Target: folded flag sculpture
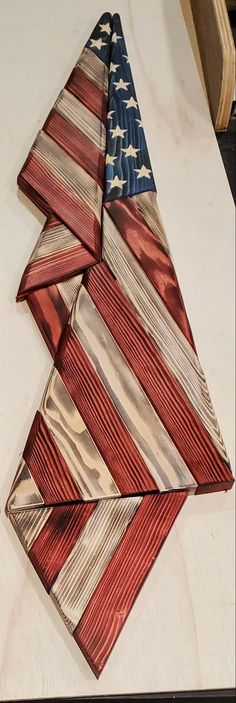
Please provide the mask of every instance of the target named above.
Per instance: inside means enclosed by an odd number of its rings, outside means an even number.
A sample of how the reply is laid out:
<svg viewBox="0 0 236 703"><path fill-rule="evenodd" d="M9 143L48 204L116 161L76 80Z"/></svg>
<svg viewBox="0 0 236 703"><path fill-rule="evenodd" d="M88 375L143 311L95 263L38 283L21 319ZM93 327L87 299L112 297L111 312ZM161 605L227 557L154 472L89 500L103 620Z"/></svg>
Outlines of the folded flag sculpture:
<svg viewBox="0 0 236 703"><path fill-rule="evenodd" d="M156 189L119 15L106 13L100 19L34 143L18 178L19 187L45 214L47 219L22 277L17 298L27 301L54 360L53 368L39 409L34 418L7 504L7 514L43 584L95 674L99 676L140 588L188 494L230 489L233 483L232 472L198 357L156 201Z"/></svg>

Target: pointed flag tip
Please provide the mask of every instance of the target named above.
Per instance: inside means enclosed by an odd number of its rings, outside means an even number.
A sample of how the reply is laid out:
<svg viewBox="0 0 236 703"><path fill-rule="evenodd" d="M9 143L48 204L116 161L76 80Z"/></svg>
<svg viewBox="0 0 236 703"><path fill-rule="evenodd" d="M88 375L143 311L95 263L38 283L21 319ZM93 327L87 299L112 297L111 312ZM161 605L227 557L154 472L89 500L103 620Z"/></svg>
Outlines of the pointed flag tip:
<svg viewBox="0 0 236 703"><path fill-rule="evenodd" d="M15 512L19 510L28 509L45 505L44 501L34 480L23 458L22 458L15 478L5 507L5 511L7 515Z"/></svg>

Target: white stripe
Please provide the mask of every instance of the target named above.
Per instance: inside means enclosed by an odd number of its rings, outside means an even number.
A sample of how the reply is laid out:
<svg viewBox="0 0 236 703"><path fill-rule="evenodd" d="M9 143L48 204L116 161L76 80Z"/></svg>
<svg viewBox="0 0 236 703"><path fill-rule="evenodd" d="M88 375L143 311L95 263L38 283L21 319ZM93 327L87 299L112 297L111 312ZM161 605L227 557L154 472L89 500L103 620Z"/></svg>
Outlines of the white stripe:
<svg viewBox="0 0 236 703"><path fill-rule="evenodd" d="M106 135L106 131L104 125L98 118L67 90L63 89L54 106L57 112L58 112L84 133L87 138L105 155Z"/></svg>
<svg viewBox="0 0 236 703"><path fill-rule="evenodd" d="M120 493L104 461L83 420L59 374L56 369L53 369L40 407L40 411L48 428L62 455L81 493L84 500L98 499L102 497L113 496L118 496Z"/></svg>
<svg viewBox="0 0 236 703"><path fill-rule="evenodd" d="M89 519L83 531L62 568L51 590L50 594L66 625L72 634L81 617L114 552L136 511L142 499L138 497L99 501L95 510Z"/></svg>
<svg viewBox="0 0 236 703"><path fill-rule="evenodd" d="M57 283L57 287L69 311L71 310L72 306L77 295L83 278L83 273L66 280L68 281Z"/></svg>
<svg viewBox="0 0 236 703"><path fill-rule="evenodd" d="M29 263L37 260L41 258L62 250L74 247L80 247L82 246L80 242L76 236L67 228L62 225L59 225L54 228L47 229L43 229L33 250L30 258Z"/></svg>
<svg viewBox="0 0 236 703"><path fill-rule="evenodd" d="M108 91L108 71L107 67L103 61L96 56L96 54L87 47L85 47L76 65L83 71L86 75L100 90L106 94Z"/></svg>
<svg viewBox="0 0 236 703"><path fill-rule="evenodd" d="M66 153L54 140L41 130L38 135L33 145L32 150L38 157L50 170L79 200L85 203L87 208L91 210L96 216L100 223L101 218L102 190L96 181L69 156Z"/></svg>
<svg viewBox="0 0 236 703"><path fill-rule="evenodd" d="M9 514L9 517L13 526L16 531L21 542L26 552L30 550L33 544L40 533L50 515L52 511L52 508L40 508L32 510L25 510Z"/></svg>
<svg viewBox="0 0 236 703"><path fill-rule="evenodd" d="M227 460L226 452L209 394L205 378L197 356L164 304L160 296L154 288L112 221L105 209L103 207L103 257L135 309L149 335L152 337L164 359L185 392L222 457Z"/></svg>
<svg viewBox="0 0 236 703"><path fill-rule="evenodd" d="M131 202L135 207L143 216L147 224L151 230L157 237L167 252L169 253L169 247L161 217L158 206L156 198L156 192L148 191L132 196Z"/></svg>
<svg viewBox="0 0 236 703"><path fill-rule="evenodd" d="M165 490L196 487L196 482L164 427L123 355L86 290L82 285L72 312L71 323L78 337L97 373L113 402L116 409L143 459L159 490Z"/></svg>

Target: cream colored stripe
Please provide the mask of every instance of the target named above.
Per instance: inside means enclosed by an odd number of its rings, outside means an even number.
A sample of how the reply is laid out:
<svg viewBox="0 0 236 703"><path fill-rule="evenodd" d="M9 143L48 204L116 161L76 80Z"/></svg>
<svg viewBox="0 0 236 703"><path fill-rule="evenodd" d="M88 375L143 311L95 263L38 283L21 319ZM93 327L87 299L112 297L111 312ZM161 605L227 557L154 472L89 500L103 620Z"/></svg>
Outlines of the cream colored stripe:
<svg viewBox="0 0 236 703"><path fill-rule="evenodd" d="M99 501L95 510L86 525L60 572L50 592L52 598L70 632L73 632L85 609L105 569L136 511L142 499L138 497Z"/></svg>
<svg viewBox="0 0 236 703"><path fill-rule="evenodd" d="M68 281L57 283L57 287L69 311L70 311L76 297L78 293L83 277L83 273L66 280Z"/></svg>
<svg viewBox="0 0 236 703"><path fill-rule="evenodd" d="M52 511L52 508L40 508L36 509L23 510L18 512L8 514L13 526L16 531L21 542L26 552L29 552L33 544L40 533L50 515Z"/></svg>
<svg viewBox="0 0 236 703"><path fill-rule="evenodd" d="M13 483L7 503L7 512L11 512L16 510L44 505L44 501L27 465L22 457Z"/></svg>
<svg viewBox="0 0 236 703"><path fill-rule="evenodd" d="M85 134L85 136L105 155L106 135L106 131L102 122L75 97L70 92L65 89L63 89L58 98L54 106L57 112L67 119Z"/></svg>
<svg viewBox="0 0 236 703"><path fill-rule="evenodd" d="M84 287L82 286L72 311L71 323L82 345L113 402L116 409L134 442L157 486L162 491L183 488L191 488L196 487L196 482L164 427L123 355L104 322L93 302Z"/></svg>
<svg viewBox="0 0 236 703"><path fill-rule="evenodd" d="M156 193L149 191L151 192L145 192L132 196L132 202L137 210L141 212L149 227L152 231L158 238L167 252L169 253L169 247L164 228L162 222L158 206L156 197Z"/></svg>
<svg viewBox="0 0 236 703"><path fill-rule="evenodd" d="M107 93L108 91L108 71L107 67L102 60L98 58L94 52L89 49L90 48L85 47L77 63L77 65L87 76L102 92Z"/></svg>
<svg viewBox="0 0 236 703"><path fill-rule="evenodd" d="M52 229L42 231L34 248L30 257L29 262L35 261L41 258L56 252L61 251L68 248L77 247L81 246L81 244L76 236L67 228L62 225L56 227Z"/></svg>
<svg viewBox="0 0 236 703"><path fill-rule="evenodd" d="M75 481L79 488L84 500L95 499L103 497L120 495L119 491L82 418L66 388L58 372L55 368L51 374L47 388L40 407L40 411Z"/></svg>
<svg viewBox="0 0 236 703"><path fill-rule="evenodd" d="M85 203L86 207L94 213L99 221L101 220L102 190L95 180L88 175L75 161L44 132L40 131L33 145L32 150L59 180L81 201Z"/></svg>
<svg viewBox="0 0 236 703"><path fill-rule="evenodd" d="M103 258L117 279L142 321L146 329L157 345L166 362L185 392L199 416L202 422L222 456L226 459L226 452L209 395L204 375L197 356L170 314L159 295L152 285L144 272L121 236L107 212L103 209Z"/></svg>

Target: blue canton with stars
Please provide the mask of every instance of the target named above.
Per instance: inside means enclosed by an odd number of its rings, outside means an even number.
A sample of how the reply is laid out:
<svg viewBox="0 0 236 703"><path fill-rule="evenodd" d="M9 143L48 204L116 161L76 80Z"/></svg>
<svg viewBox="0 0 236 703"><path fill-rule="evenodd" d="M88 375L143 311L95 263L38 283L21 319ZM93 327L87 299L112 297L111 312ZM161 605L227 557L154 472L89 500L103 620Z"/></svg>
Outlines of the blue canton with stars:
<svg viewBox="0 0 236 703"><path fill-rule="evenodd" d="M109 85L107 123L106 171L104 199L109 200L130 196L146 191L156 191L155 183L153 176L138 104L119 15L115 14L112 18L109 13L104 13L86 45L109 67Z"/></svg>

